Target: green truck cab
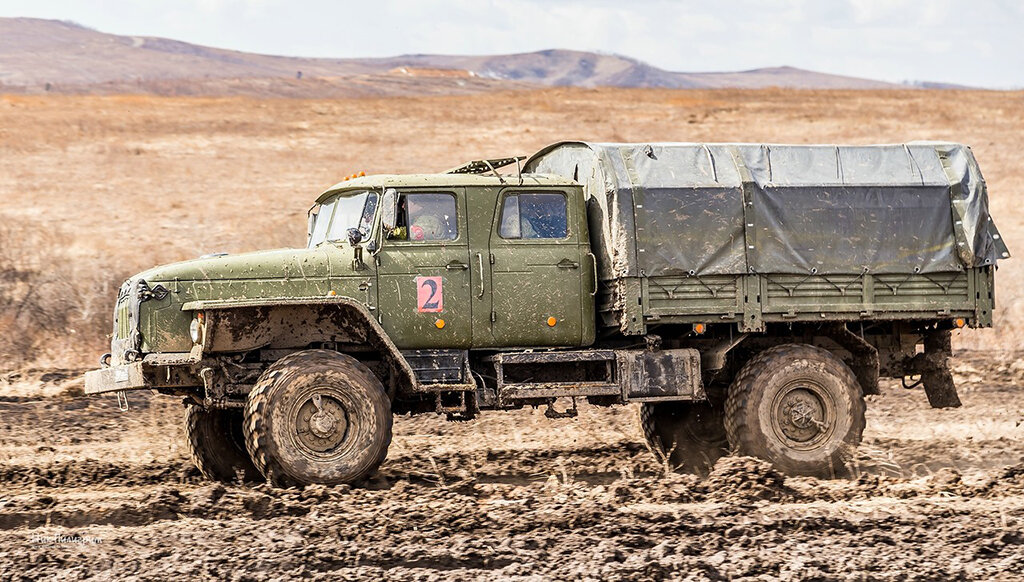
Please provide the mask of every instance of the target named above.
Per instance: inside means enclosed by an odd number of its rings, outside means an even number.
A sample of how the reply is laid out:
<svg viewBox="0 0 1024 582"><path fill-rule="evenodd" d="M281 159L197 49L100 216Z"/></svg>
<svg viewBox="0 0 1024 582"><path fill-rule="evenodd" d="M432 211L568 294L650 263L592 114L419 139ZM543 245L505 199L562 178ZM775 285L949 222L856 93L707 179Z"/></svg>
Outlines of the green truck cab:
<svg viewBox="0 0 1024 582"><path fill-rule="evenodd" d="M653 453L677 468L702 471L730 449L764 458L790 474L840 474L864 428L864 394L878 393L878 378L918 376L933 407L960 405L947 365L951 329L992 325L995 260L1010 256L988 214L986 187L969 148L955 144L902 144L895 146L776 146L741 144L596 144L564 141L526 159L479 160L440 174L355 176L327 189L310 209L307 248L214 256L154 268L126 280L116 300L111 351L86 378L87 394L149 389L185 398L191 455L202 473L212 479L270 480L279 485L354 482L369 476L386 458L393 414L435 413L466 421L483 411L543 406L551 417L574 416L580 401L603 406L639 403L641 428Z"/></svg>

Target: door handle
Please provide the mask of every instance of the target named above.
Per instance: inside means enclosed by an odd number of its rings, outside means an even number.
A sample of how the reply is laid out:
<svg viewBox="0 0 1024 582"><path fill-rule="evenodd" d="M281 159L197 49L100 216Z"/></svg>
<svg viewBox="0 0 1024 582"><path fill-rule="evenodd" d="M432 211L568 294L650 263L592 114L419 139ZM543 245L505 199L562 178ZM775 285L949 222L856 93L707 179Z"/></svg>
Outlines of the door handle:
<svg viewBox="0 0 1024 582"><path fill-rule="evenodd" d="M477 253L476 256L478 261L479 269L480 285L480 289L479 293L477 297L482 299L484 295L485 288L484 277L484 267L482 255L481 253Z"/></svg>
<svg viewBox="0 0 1024 582"><path fill-rule="evenodd" d="M598 277L596 256L592 252L587 252L588 257L591 259L593 267L593 284L594 282L593 291L589 294L592 296L596 296L598 289L599 282Z"/></svg>
<svg viewBox="0 0 1024 582"><path fill-rule="evenodd" d="M579 268L580 264L578 262L572 261L568 259L564 259L558 263L556 267L563 269L575 269Z"/></svg>
<svg viewBox="0 0 1024 582"><path fill-rule="evenodd" d="M465 270L469 268L469 265L455 261L451 261L453 262L448 263L445 268L450 271L461 270Z"/></svg>
<svg viewBox="0 0 1024 582"><path fill-rule="evenodd" d="M365 292L366 298L365 304L370 311L374 311L376 308L372 305L371 300L370 289L372 285L369 281L364 281L358 286L358 290Z"/></svg>

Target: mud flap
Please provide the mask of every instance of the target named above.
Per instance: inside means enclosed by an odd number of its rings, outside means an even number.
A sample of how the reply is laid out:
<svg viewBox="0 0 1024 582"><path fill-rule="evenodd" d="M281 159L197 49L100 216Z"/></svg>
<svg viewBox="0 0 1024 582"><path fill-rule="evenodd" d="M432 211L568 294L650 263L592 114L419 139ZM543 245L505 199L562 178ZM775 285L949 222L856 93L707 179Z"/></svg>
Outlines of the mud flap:
<svg viewBox="0 0 1024 582"><path fill-rule="evenodd" d="M924 353L914 358L918 364L924 389L930 405L934 408L954 408L962 405L957 393L948 362L951 355L951 332L947 330L929 332L924 338Z"/></svg>
<svg viewBox="0 0 1024 582"><path fill-rule="evenodd" d="M857 379L865 395L877 395L882 393L879 387L879 356L876 348L867 342L861 337L849 331L845 324L838 324L830 330L830 337L843 348L850 352L852 356L852 361L847 362Z"/></svg>

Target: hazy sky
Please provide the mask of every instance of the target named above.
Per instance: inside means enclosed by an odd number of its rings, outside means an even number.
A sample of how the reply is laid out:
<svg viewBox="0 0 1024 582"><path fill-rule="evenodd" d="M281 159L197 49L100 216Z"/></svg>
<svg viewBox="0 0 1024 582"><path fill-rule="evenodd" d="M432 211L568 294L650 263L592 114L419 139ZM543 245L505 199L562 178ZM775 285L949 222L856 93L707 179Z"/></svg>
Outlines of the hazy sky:
<svg viewBox="0 0 1024 582"><path fill-rule="evenodd" d="M1024 87L1024 1L1020 0L513 0L359 0L88 0L0 0L0 16L25 16L69 20L105 32L126 35L161 36L205 45L279 55L333 57L389 56L408 53L491 54L565 48L623 54L674 71L728 71L783 65L889 81L928 80L998 88Z"/></svg>

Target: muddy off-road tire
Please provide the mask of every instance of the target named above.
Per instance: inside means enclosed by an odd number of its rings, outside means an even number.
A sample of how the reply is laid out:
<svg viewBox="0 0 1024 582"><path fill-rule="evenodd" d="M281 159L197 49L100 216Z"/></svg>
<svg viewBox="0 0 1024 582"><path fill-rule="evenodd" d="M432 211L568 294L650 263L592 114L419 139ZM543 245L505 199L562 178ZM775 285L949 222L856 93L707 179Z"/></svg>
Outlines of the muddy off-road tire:
<svg viewBox="0 0 1024 582"><path fill-rule="evenodd" d="M284 487L316 483L333 484L357 482L371 475L385 459L392 436L392 418L390 402L380 381L366 366L350 356L326 350L307 350L289 355L270 366L259 379L248 397L244 421L245 443L257 468L273 484Z"/></svg>
<svg viewBox="0 0 1024 582"><path fill-rule="evenodd" d="M865 424L865 406L862 391L852 371L842 360L826 350L809 345L787 344L765 350L749 361L735 378L726 400L725 426L730 444L740 454L766 459L782 472L793 475L806 475L830 478L847 474L846 464L861 440Z"/></svg>
<svg viewBox="0 0 1024 582"><path fill-rule="evenodd" d="M257 482L262 480L262 476L253 463L245 446L243 430L243 414L241 409L206 409L196 406L189 406L186 413L186 436L192 460L202 475L211 480L225 482L234 482L240 479L244 482Z"/></svg>
<svg viewBox="0 0 1024 582"><path fill-rule="evenodd" d="M639 420L648 448L659 460L674 470L706 474L718 459L728 453L728 443L724 425L722 407L703 402L667 402L663 403L642 403L639 410Z"/></svg>

